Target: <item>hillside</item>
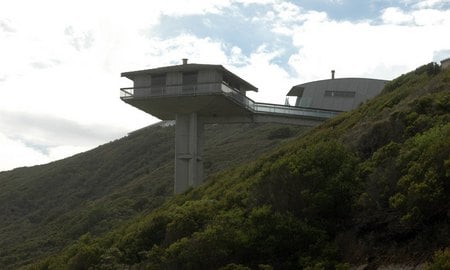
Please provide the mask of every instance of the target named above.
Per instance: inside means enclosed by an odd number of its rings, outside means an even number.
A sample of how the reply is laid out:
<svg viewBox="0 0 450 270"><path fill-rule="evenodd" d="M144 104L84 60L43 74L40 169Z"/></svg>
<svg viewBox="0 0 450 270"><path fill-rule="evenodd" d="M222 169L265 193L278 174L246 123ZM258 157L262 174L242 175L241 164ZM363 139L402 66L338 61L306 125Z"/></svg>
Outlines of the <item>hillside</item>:
<svg viewBox="0 0 450 270"><path fill-rule="evenodd" d="M430 260L434 253L434 269L448 269L450 262L450 250L438 251L450 246L450 70L441 71L432 63L400 77L388 84L381 95L352 112L344 114L278 147L269 155L265 155L231 170L225 170L211 176L203 186L172 198L148 214L140 216L101 237L85 234L77 242L58 254L35 264L31 269L122 269L130 267L136 269L346 269L351 265L357 266L367 264L367 269L375 269L381 265L396 263L414 265Z"/></svg>
<svg viewBox="0 0 450 270"><path fill-rule="evenodd" d="M149 213L173 195L174 127L153 126L84 153L45 165L0 172L0 269L14 268L61 250L65 246L86 233L98 236L136 217ZM212 175L223 169L253 160L254 156L269 150L290 137L299 134L304 128L278 125L207 125L205 132L205 172Z"/></svg>

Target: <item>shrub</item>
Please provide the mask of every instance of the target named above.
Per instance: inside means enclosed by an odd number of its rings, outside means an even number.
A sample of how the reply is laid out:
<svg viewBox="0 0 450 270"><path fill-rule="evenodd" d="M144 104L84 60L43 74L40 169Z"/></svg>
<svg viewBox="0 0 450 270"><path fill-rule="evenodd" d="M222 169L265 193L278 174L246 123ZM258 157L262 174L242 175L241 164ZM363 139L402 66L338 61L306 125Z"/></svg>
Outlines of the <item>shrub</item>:
<svg viewBox="0 0 450 270"><path fill-rule="evenodd" d="M431 263L429 263L425 266L425 270L446 270L450 269L450 248L446 248L445 250L442 250L435 252Z"/></svg>
<svg viewBox="0 0 450 270"><path fill-rule="evenodd" d="M252 269L243 265L237 264L231 263L233 264L229 264L223 267L219 268L219 270L250 270Z"/></svg>

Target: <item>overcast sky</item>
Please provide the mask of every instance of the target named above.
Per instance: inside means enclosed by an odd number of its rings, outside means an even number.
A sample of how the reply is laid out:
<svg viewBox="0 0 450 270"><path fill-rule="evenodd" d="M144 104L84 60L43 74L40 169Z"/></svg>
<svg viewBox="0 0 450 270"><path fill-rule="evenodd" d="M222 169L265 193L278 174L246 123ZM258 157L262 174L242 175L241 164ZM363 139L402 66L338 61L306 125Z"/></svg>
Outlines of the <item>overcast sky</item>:
<svg viewBox="0 0 450 270"><path fill-rule="evenodd" d="M119 98L119 88L133 85L129 80L120 77L121 72L178 64L186 57L192 63L221 64L259 88L259 93L249 95L256 101L276 103L283 103L287 92L293 85L330 77L330 70L335 68L337 77L365 77L383 79L392 79L420 65L450 57L450 0L306 0L300 1L254 0L238 0L94 1L68 0L40 1L2 0L0 4L0 170L45 163L81 152L126 135L130 131L155 123L156 119L122 102Z"/></svg>

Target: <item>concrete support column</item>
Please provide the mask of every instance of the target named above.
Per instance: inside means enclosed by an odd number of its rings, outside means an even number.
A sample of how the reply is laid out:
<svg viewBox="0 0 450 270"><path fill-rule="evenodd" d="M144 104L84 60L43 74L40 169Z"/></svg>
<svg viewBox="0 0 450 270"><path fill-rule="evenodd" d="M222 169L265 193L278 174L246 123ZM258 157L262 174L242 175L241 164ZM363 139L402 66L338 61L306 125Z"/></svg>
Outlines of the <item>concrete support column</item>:
<svg viewBox="0 0 450 270"><path fill-rule="evenodd" d="M196 113L192 113L188 114L176 114L175 139L175 181L174 188L175 194L182 193L190 187L195 187L201 184L203 180L203 163L202 159L203 149L203 124Z"/></svg>

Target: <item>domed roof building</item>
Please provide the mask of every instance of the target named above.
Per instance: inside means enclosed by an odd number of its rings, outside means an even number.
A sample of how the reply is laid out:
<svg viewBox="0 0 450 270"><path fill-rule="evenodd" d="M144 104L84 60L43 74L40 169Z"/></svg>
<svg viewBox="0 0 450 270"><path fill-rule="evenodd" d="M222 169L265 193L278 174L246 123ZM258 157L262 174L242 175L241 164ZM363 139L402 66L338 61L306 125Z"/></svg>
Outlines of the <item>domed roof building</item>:
<svg viewBox="0 0 450 270"><path fill-rule="evenodd" d="M357 107L362 103L372 98L380 93L388 81L384 80L365 78L334 78L334 71L332 71L332 78L328 79L309 82L297 85L292 87L286 96L294 96L298 97L294 106L301 107L340 111L348 111Z"/></svg>

